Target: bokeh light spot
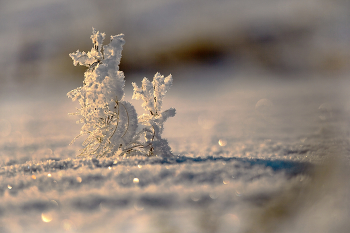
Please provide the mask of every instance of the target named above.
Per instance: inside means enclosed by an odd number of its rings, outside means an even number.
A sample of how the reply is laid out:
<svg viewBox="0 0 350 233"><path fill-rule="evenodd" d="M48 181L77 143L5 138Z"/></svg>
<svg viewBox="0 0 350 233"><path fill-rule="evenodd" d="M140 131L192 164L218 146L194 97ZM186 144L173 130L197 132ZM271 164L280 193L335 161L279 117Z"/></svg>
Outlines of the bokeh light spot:
<svg viewBox="0 0 350 233"><path fill-rule="evenodd" d="M227 145L227 141L223 139L220 139L218 142L219 145L222 146L222 147Z"/></svg>
<svg viewBox="0 0 350 233"><path fill-rule="evenodd" d="M70 231L74 230L74 225L70 220L66 219L62 221L62 225L64 230L66 231Z"/></svg>
<svg viewBox="0 0 350 233"><path fill-rule="evenodd" d="M52 221L53 218L51 213L42 213L41 215L42 221L47 223Z"/></svg>
<svg viewBox="0 0 350 233"><path fill-rule="evenodd" d="M272 114L274 105L273 104L270 100L266 99L261 99L256 103L255 107L256 111L261 115L265 117L266 116L270 116Z"/></svg>

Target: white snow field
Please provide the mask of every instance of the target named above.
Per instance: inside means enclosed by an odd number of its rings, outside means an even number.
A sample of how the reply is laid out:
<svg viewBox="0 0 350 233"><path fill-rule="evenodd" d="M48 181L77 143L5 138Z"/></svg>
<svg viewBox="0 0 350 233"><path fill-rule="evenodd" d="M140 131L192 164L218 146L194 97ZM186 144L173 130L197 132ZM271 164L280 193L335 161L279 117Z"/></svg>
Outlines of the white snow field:
<svg viewBox="0 0 350 233"><path fill-rule="evenodd" d="M208 67L179 70L176 75L183 77L178 83L174 74L174 84L164 100L164 108L176 107L177 115L166 122L163 137L167 139L175 156L170 158L154 157L140 157L96 159L75 158L79 152L81 141L69 146L70 141L78 134L81 125L75 123L77 117L66 115L78 106L63 95L56 99L44 98L37 100L20 99L1 103L0 186L0 232L6 233L33 232L238 232L346 232L349 227L349 184L347 180L349 165L349 116L350 104L347 90L349 83L346 78L329 79L318 77L282 79L276 76L259 74L233 72L230 66L222 65L220 74ZM131 100L131 85L127 81L126 99L139 107L139 101ZM139 115L142 109L137 109Z"/></svg>

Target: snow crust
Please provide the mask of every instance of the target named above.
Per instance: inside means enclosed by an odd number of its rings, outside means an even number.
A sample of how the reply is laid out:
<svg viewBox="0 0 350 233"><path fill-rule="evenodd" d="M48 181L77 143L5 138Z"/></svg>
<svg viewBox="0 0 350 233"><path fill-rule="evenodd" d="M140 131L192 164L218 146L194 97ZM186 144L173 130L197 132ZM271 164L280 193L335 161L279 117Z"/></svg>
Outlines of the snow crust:
<svg viewBox="0 0 350 233"><path fill-rule="evenodd" d="M349 100L340 96L343 92L331 79L317 82L298 81L277 83L275 79L254 84L246 82L244 76L226 80L219 84L211 79L211 72L200 69L194 73L201 77L210 77L201 83L188 81L175 91L167 93L164 109L174 104L179 109L177 117L166 123L163 133L173 150L174 157L148 157L142 156L106 158L76 158L76 154L81 148L80 143L68 146L72 136L81 128L65 113L76 106L65 99L55 102L40 101L3 103L1 115L2 139L0 143L0 232L10 233L27 232L126 232L245 232L249 230L260 232L310 232L315 229L321 232L343 232L347 227L349 185L344 178L348 176L349 161L348 157L349 143L346 133L346 117L350 108ZM188 70L182 74L188 80ZM345 88L349 84L345 82L340 86ZM132 103L140 101L127 99Z"/></svg>

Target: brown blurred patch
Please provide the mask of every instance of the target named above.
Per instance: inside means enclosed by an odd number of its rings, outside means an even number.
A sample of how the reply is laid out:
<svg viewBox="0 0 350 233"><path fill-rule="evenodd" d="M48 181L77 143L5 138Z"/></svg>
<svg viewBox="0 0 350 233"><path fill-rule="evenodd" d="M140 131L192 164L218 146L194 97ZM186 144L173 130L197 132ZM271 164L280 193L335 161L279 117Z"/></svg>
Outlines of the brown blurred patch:
<svg viewBox="0 0 350 233"><path fill-rule="evenodd" d="M142 44L137 47L127 43L123 51L120 69L126 73L131 73L141 71L168 71L182 66L201 65L216 65L227 62L232 63L236 66L245 66L244 68L256 67L268 70L272 72L316 71L322 71L326 70L337 71L346 68L349 58L343 55L347 53L331 52L325 53L312 46L314 31L309 27L281 25L277 24L273 26L256 25L248 26L220 36L207 35L194 37L185 41L179 41L167 46L152 47ZM84 39L82 43L73 38L75 44L71 41L61 42L61 48L47 54L43 45L40 41L24 41L18 56L18 67L14 76L18 82L24 79L35 80L43 71L55 77L66 78L76 77L82 80L82 76L86 68L79 66L75 68L68 54L77 50L84 51L89 51L91 47L91 40Z"/></svg>
<svg viewBox="0 0 350 233"><path fill-rule="evenodd" d="M216 65L224 61L235 62L239 65L248 64L262 68L273 72L278 71L286 72L318 69L323 65L316 66L315 63L322 64L321 60L315 60L314 57L318 52L317 48L311 46L314 32L310 27L290 27L283 25L271 27L257 26L246 27L225 36L217 37L210 35L202 37L198 37L187 41L183 41L161 49L144 48L138 52L123 51L123 57L120 70L129 71L153 69L159 70L186 65ZM336 66L340 69L343 66Z"/></svg>
<svg viewBox="0 0 350 233"><path fill-rule="evenodd" d="M339 190L344 182L339 180L344 176L343 171L339 170L341 161L340 156L341 150L336 149L336 150L329 154L322 164L317 165L308 177L297 177L291 182L292 184L284 190L281 194L272 199L263 206L264 207L252 213L250 225L245 232L248 233L253 233L257 232L262 233L285 232L286 228L291 230L286 232L294 232L294 227L300 227L300 224L304 224L303 229L319 229L310 225L307 218L308 217L312 218L313 216L303 215L304 212L312 210L325 211L322 215L328 216L327 211L334 211L334 209L323 209L319 207L321 202L335 194L334 190ZM340 197L336 197L333 196L334 200ZM336 206L332 206L332 208L339 208ZM329 200L330 204L333 200ZM343 226L339 226L340 230Z"/></svg>

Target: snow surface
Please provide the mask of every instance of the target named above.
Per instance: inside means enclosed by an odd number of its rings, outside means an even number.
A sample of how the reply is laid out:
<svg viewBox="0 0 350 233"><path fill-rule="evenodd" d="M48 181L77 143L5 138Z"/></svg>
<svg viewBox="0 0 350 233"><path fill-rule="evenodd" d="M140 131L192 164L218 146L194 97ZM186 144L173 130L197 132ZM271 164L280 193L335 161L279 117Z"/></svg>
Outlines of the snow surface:
<svg viewBox="0 0 350 233"><path fill-rule="evenodd" d="M218 74L216 69L206 68L178 71L176 75L183 75L183 82L177 82L174 74L174 85L165 98L163 103L165 108L172 106L177 108L177 115L165 124L163 137L168 140L175 156L171 158L145 157L94 159L77 158L79 143L67 146L81 127L66 113L74 111L76 104L65 98L7 102L1 103L0 184L0 232L153 232L345 232L349 227L349 185L346 178L349 168L349 141L348 120L350 104L346 90L350 83L344 79L322 79L318 78L281 80L277 77L268 77L251 78L258 74L234 73L230 67L223 66ZM127 83L126 97L131 98L131 85ZM137 106L141 105L138 100L130 100ZM139 115L143 109L137 109Z"/></svg>

